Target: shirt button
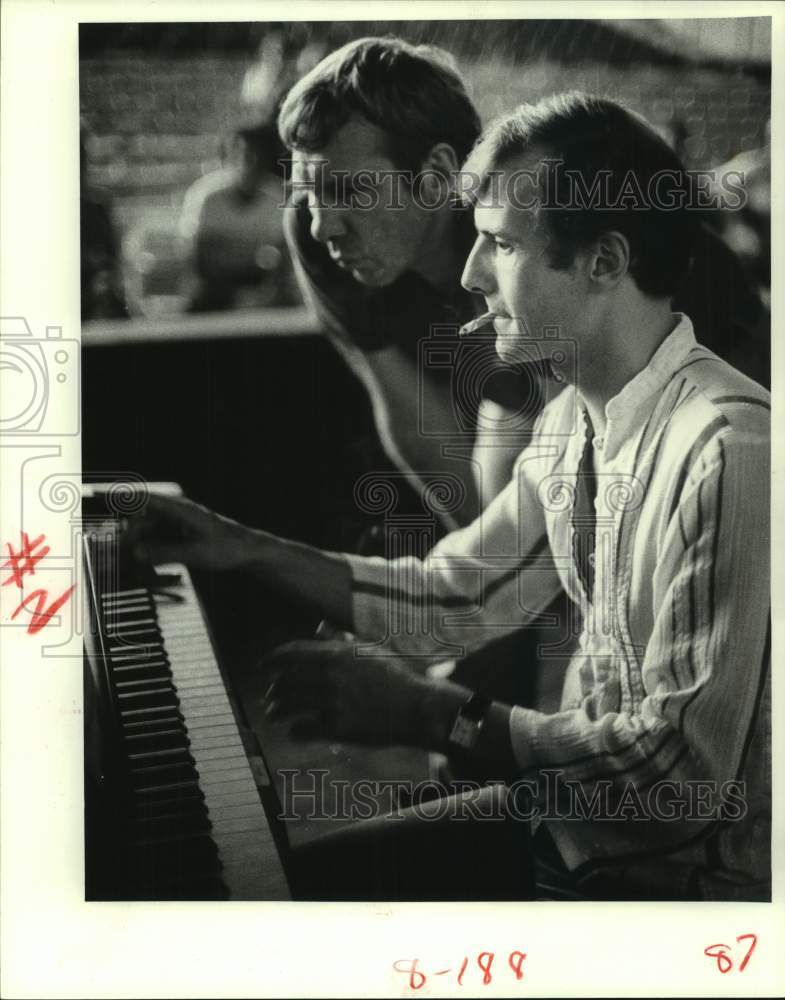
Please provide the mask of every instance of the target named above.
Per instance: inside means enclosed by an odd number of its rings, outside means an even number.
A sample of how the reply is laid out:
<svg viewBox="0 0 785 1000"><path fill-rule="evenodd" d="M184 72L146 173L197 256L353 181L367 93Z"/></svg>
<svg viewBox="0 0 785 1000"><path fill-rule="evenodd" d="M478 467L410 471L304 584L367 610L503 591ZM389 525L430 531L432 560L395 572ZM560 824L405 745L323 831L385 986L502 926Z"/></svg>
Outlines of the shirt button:
<svg viewBox="0 0 785 1000"><path fill-rule="evenodd" d="M604 438L600 437L595 437L593 440L593 445L596 449L601 451L604 447Z"/></svg>
<svg viewBox="0 0 785 1000"><path fill-rule="evenodd" d="M589 564L593 567L595 566L595 560L596 558L595 553L590 553L588 556L588 560Z"/></svg>

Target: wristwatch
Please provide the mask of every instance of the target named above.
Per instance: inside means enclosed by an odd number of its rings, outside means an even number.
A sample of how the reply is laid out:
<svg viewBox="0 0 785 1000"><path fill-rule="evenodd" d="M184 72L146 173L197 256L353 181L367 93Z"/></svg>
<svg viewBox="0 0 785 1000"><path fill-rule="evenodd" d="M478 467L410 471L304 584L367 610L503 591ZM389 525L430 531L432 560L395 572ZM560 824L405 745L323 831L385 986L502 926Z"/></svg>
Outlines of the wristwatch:
<svg viewBox="0 0 785 1000"><path fill-rule="evenodd" d="M490 699L478 693L473 693L460 709L455 718L448 739L449 748L464 750L470 750L475 746L491 703Z"/></svg>

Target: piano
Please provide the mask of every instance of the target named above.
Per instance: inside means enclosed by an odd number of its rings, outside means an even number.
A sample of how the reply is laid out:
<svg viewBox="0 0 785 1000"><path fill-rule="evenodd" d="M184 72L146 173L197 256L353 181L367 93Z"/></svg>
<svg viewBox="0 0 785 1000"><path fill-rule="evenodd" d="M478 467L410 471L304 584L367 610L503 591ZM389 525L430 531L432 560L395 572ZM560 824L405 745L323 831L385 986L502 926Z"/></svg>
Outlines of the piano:
<svg viewBox="0 0 785 1000"><path fill-rule="evenodd" d="M104 488L85 486L83 501L85 632L85 831L86 896L87 900L288 899L287 846L275 794L259 745L247 727L220 667L204 613L186 566L172 564L151 570L136 563L123 541L123 518L109 508Z"/></svg>

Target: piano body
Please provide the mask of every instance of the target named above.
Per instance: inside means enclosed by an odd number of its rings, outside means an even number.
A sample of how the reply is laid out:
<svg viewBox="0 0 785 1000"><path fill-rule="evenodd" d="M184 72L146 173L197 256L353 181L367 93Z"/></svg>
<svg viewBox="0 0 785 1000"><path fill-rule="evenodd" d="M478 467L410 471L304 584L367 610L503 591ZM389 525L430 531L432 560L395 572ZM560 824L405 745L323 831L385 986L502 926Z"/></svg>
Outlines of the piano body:
<svg viewBox="0 0 785 1000"><path fill-rule="evenodd" d="M258 744L245 725L220 669L205 617L188 571L181 565L158 567L155 573L136 564L122 541L122 518L107 507L107 495L100 486L85 487L83 503L84 591L87 607L85 635L85 740L86 899L121 900L239 899L266 900L290 898L284 864L286 845L282 826L276 822L277 802Z"/></svg>

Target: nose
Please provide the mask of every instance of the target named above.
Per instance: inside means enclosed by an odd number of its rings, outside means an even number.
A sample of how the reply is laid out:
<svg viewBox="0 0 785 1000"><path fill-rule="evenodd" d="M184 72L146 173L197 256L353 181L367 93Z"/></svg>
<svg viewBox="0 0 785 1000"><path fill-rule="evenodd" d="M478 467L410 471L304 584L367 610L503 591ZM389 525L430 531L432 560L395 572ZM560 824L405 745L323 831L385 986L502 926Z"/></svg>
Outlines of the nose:
<svg viewBox="0 0 785 1000"><path fill-rule="evenodd" d="M311 217L310 233L316 241L326 244L330 241L345 235L347 231L346 223L343 212L339 209L312 204L310 207Z"/></svg>
<svg viewBox="0 0 785 1000"><path fill-rule="evenodd" d="M488 296L493 291L494 285L493 269L490 262L488 249L486 241L482 235L478 235L466 262L461 279L462 286L468 291Z"/></svg>

